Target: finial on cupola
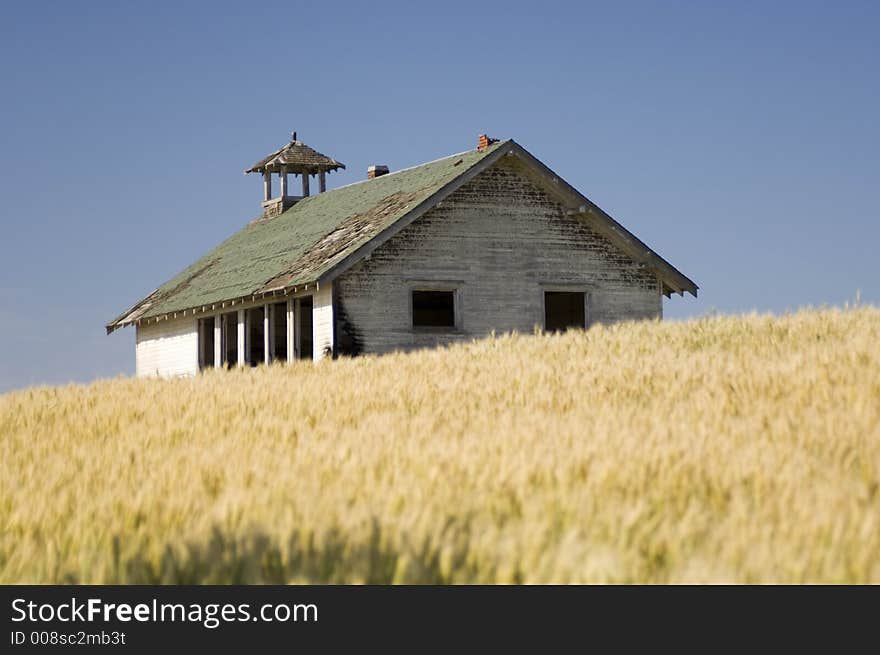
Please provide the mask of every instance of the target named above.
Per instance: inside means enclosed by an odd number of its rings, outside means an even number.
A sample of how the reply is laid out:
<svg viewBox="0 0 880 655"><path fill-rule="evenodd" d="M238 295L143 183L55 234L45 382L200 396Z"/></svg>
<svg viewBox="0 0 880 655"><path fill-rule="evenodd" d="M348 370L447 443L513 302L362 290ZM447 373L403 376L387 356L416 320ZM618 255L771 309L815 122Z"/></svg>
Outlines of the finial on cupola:
<svg viewBox="0 0 880 655"><path fill-rule="evenodd" d="M278 215L303 198L309 196L309 177L318 175L319 193L326 191L326 173L340 169L345 169L345 165L314 150L297 139L297 131L291 132L291 142L269 155L245 171L245 173L261 173L264 179L264 199L263 203L264 217L272 217ZM302 178L302 196L288 195L287 174L300 175ZM280 179L280 195L273 198L271 179L272 174L277 174Z"/></svg>

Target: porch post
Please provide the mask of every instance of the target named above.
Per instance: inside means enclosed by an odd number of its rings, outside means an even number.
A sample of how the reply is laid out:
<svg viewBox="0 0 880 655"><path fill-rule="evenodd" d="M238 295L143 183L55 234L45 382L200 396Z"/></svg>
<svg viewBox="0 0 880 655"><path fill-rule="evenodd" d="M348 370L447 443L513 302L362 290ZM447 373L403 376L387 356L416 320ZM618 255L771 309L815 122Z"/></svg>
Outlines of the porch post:
<svg viewBox="0 0 880 655"><path fill-rule="evenodd" d="M222 368L222 359L223 355L222 350L222 315L219 314L214 316L214 368Z"/></svg>
<svg viewBox="0 0 880 655"><path fill-rule="evenodd" d="M271 326L270 317L271 304L264 304L263 329L263 337L264 359L264 363L268 365L270 362L270 324Z"/></svg>
<svg viewBox="0 0 880 655"><path fill-rule="evenodd" d="M287 300L287 319L286 323L287 339L287 360L289 363L295 361L296 357L294 352L295 338L295 300L291 298Z"/></svg>
<svg viewBox="0 0 880 655"><path fill-rule="evenodd" d="M239 366L244 366L246 359L246 346L245 342L246 330L245 321L246 317L245 310L239 308L238 312L237 329L237 345L238 349L237 356L237 362Z"/></svg>

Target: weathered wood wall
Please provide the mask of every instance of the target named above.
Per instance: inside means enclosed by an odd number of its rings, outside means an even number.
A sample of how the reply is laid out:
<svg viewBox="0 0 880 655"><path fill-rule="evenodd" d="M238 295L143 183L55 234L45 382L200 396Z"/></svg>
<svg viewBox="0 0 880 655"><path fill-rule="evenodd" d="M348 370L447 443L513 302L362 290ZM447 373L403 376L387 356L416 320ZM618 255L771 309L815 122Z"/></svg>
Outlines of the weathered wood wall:
<svg viewBox="0 0 880 655"><path fill-rule="evenodd" d="M141 377L156 376L169 377L187 375L193 375L198 372L198 333L196 318L180 318L156 323L137 326L136 343L136 376Z"/></svg>
<svg viewBox="0 0 880 655"><path fill-rule="evenodd" d="M492 330L529 332L543 324L543 291L569 288L588 292L587 322L592 323L661 317L662 301L657 276L631 259L548 196L528 174L514 162L505 160L485 171L377 249L371 255L335 280L337 333L341 350L380 353L484 336ZM409 294L413 288L456 287L459 325L455 331L434 331L412 328Z"/></svg>
<svg viewBox="0 0 880 655"><path fill-rule="evenodd" d="M334 314L332 284L323 285L313 296L313 338L314 350L313 359L317 361L323 358L326 352L332 353L334 345L334 332L333 328Z"/></svg>

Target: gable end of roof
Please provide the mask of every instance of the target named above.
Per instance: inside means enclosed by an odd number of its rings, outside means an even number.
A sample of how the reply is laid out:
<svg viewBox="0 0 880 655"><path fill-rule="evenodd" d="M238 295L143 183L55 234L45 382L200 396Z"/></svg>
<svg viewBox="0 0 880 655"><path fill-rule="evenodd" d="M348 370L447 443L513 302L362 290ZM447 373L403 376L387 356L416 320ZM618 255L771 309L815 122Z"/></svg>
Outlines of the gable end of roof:
<svg viewBox="0 0 880 655"><path fill-rule="evenodd" d="M582 217L586 222L636 261L654 271L662 281L665 295L690 293L696 298L699 287L599 207L512 139L498 143L494 152L445 185L382 232L374 237L321 276L320 282L325 283L333 280L406 227L459 188L505 156L515 156L536 174L537 178L543 182L542 186L566 206L569 214Z"/></svg>

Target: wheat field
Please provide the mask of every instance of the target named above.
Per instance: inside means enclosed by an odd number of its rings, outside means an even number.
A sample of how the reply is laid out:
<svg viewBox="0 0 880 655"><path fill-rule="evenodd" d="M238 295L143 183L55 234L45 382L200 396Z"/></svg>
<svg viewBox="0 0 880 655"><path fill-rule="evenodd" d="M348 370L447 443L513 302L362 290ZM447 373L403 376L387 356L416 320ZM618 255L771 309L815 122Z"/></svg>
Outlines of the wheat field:
<svg viewBox="0 0 880 655"><path fill-rule="evenodd" d="M113 379L82 386L34 388L0 396L0 583L273 583L880 582L880 310L865 306L772 316L717 317L684 322L642 322L551 336L505 335L441 350L205 374L192 379L158 380Z"/></svg>

